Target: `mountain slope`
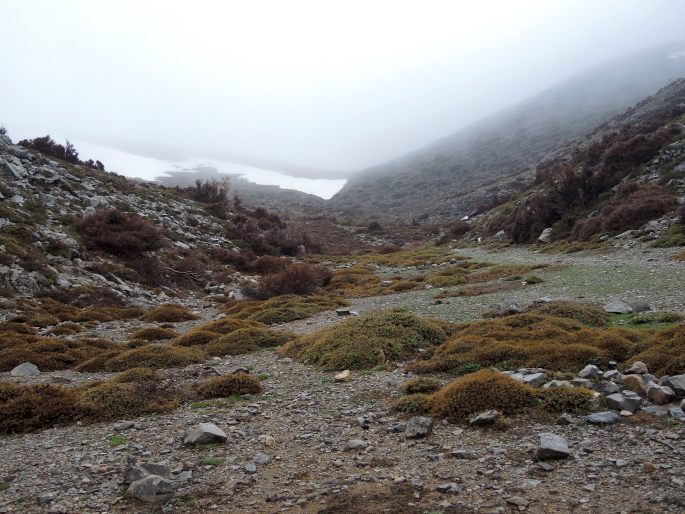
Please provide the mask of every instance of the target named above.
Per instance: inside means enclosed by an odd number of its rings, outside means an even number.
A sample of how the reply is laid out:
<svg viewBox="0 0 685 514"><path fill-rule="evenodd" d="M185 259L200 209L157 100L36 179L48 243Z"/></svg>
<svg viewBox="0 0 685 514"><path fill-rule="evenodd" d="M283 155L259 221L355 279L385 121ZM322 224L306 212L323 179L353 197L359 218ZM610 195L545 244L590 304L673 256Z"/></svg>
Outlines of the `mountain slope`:
<svg viewBox="0 0 685 514"><path fill-rule="evenodd" d="M466 213L475 205L488 200L497 192L504 193L520 189L533 177L532 164L591 130L674 79L685 75L685 58L672 58L674 53L685 48L684 41L619 59L588 71L519 104L434 143L421 150L367 170L351 178L343 189L328 202L332 209L346 214L391 214L396 216L450 219Z"/></svg>

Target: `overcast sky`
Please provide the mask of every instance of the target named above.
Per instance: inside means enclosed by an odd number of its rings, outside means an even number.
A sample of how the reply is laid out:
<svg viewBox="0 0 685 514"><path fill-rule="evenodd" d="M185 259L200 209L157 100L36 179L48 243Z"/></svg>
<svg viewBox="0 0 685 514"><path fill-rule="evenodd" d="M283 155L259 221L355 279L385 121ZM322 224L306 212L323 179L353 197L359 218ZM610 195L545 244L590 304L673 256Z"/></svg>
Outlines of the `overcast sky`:
<svg viewBox="0 0 685 514"><path fill-rule="evenodd" d="M218 150L336 170L360 169L403 154L604 60L685 37L685 0L578 0L428 1L250 1L0 0L2 67L0 82L0 120L15 138L49 133L85 141L128 141L166 145L186 151Z"/></svg>

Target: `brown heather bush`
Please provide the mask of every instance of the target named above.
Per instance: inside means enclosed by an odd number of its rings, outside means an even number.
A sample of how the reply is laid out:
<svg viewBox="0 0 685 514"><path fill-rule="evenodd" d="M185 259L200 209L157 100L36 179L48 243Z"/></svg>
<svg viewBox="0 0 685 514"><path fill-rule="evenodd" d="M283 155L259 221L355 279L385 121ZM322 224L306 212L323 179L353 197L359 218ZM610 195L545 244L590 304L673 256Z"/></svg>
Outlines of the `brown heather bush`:
<svg viewBox="0 0 685 514"><path fill-rule="evenodd" d="M215 356L234 355L239 355L256 351L261 349L279 346L292 338L291 334L257 327L249 327L236 330L225 335L209 343L204 347L209 355Z"/></svg>
<svg viewBox="0 0 685 514"><path fill-rule="evenodd" d="M446 371L458 370L468 365L492 366L502 369L515 369L521 367L541 367L552 370L576 371L589 363L604 365L610 360L623 361L631 355L635 347L635 338L643 337L638 332L622 329L603 329L587 327L575 320L534 313L525 313L489 320L480 321L460 325L451 338L436 348L430 359L417 362L409 368L417 372Z"/></svg>
<svg viewBox="0 0 685 514"><path fill-rule="evenodd" d="M436 245L443 245L449 242L454 239L456 239L470 231L471 227L469 223L463 220L459 220L450 226L448 230L440 237L436 243Z"/></svg>
<svg viewBox="0 0 685 514"><path fill-rule="evenodd" d="M189 308L182 305L170 304L165 304L157 307L146 313L139 318L143 321L149 322L168 323L183 322L198 319L198 316L194 315Z"/></svg>
<svg viewBox="0 0 685 514"><path fill-rule="evenodd" d="M526 407L533 405L535 399L536 391L529 386L520 383L506 375L492 370L482 370L458 378L431 395L428 399L429 410L435 417L446 418L451 422L457 422L462 421L473 415L486 410L495 409L507 414L515 413Z"/></svg>
<svg viewBox="0 0 685 514"><path fill-rule="evenodd" d="M161 248L166 243L161 231L150 222L132 213L127 213L114 209L102 209L81 219L76 225L78 232L91 244L111 253L125 257L133 257L144 252Z"/></svg>
<svg viewBox="0 0 685 514"><path fill-rule="evenodd" d="M416 355L419 349L431 349L445 340L453 328L452 324L440 320L422 319L404 310L392 310L351 318L331 327L298 338L285 344L279 353L309 364L313 364L322 369L332 371L346 369L368 369L394 361L406 360Z"/></svg>
<svg viewBox="0 0 685 514"><path fill-rule="evenodd" d="M404 383L402 387L404 393L408 395L418 393L431 393L441 388L442 384L439 380L429 377L417 377Z"/></svg>
<svg viewBox="0 0 685 514"><path fill-rule="evenodd" d="M211 214L220 218L225 218L230 206L230 184L227 178L221 181L214 180L196 180L194 186L179 190L185 195L194 200L205 204L205 209Z"/></svg>
<svg viewBox="0 0 685 514"><path fill-rule="evenodd" d="M208 330L195 329L175 338L170 344L173 346L182 346L186 347L199 346L203 346L221 337L221 333L206 331Z"/></svg>
<svg viewBox="0 0 685 514"><path fill-rule="evenodd" d="M116 347L114 343L104 340L74 340L36 337L27 340L26 336L14 337L3 336L0 340L0 371L9 371L18 365L27 362L32 362L42 371L54 371L72 368L95 357L105 351L110 350Z"/></svg>
<svg viewBox="0 0 685 514"><path fill-rule="evenodd" d="M411 394L403 395L392 402L392 411L414 414L423 414L427 413L428 407L428 394L422 393L413 393Z"/></svg>
<svg viewBox="0 0 685 514"><path fill-rule="evenodd" d="M158 341L158 340L173 339L179 335L177 332L171 329L160 327L150 327L139 329L129 334L129 340Z"/></svg>
<svg viewBox="0 0 685 514"><path fill-rule="evenodd" d="M261 392L262 388L259 380L254 376L247 373L238 372L211 378L197 385L196 390L200 398L206 399L215 398L225 398L234 395L257 394Z"/></svg>
<svg viewBox="0 0 685 514"><path fill-rule="evenodd" d="M331 281L332 273L326 268L322 266L315 266L305 263L300 264L294 264L290 266L283 271L263 276L256 285L249 283L242 284L243 291L250 297L262 300L281 295L305 295L310 294L319 289L326 286Z"/></svg>
<svg viewBox="0 0 685 514"><path fill-rule="evenodd" d="M585 388L579 387L555 387L538 391L538 399L537 406L543 410L552 414L573 413L579 414L589 410L590 404L594 397L593 392Z"/></svg>

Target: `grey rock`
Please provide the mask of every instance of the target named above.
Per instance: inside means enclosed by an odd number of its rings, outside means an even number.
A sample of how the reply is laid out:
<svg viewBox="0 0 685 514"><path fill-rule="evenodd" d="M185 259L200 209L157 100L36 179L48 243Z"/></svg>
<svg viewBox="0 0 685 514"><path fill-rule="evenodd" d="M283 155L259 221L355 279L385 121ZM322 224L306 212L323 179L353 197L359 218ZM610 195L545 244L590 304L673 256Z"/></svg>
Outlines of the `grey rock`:
<svg viewBox="0 0 685 514"><path fill-rule="evenodd" d="M532 385L530 386L537 387L541 386L546 382L545 373L533 373L524 375L521 381L525 384Z"/></svg>
<svg viewBox="0 0 685 514"><path fill-rule="evenodd" d="M444 494L452 493L456 493L460 492L460 486L456 483L452 482L450 483L446 483L440 484L436 486L436 491L437 491Z"/></svg>
<svg viewBox="0 0 685 514"><path fill-rule="evenodd" d="M587 422L592 424L599 425L612 425L620 421L620 416L614 412L610 411L605 411L603 412L593 413L586 417Z"/></svg>
<svg viewBox="0 0 685 514"><path fill-rule="evenodd" d="M582 378L575 378L571 380L571 382L573 386L578 387L592 388L593 383L590 379Z"/></svg>
<svg viewBox="0 0 685 514"><path fill-rule="evenodd" d="M269 456L265 454L260 452L255 455L254 460L257 464L264 465L270 462L270 460Z"/></svg>
<svg viewBox="0 0 685 514"><path fill-rule="evenodd" d="M661 384L671 388L674 392L678 398L685 398L685 375L676 375L669 377Z"/></svg>
<svg viewBox="0 0 685 514"><path fill-rule="evenodd" d="M257 468L255 463L253 462L249 462L251 463L247 463L244 467L245 471L250 474L253 474L257 472Z"/></svg>
<svg viewBox="0 0 685 514"><path fill-rule="evenodd" d="M545 243L547 243L551 242L552 236L552 228L545 228L541 233L539 237L538 236L538 241Z"/></svg>
<svg viewBox="0 0 685 514"><path fill-rule="evenodd" d="M200 423L197 428L192 429L185 434L183 440L183 444L199 445L215 443L222 443L226 442L228 438L226 434L213 423Z"/></svg>
<svg viewBox="0 0 685 514"><path fill-rule="evenodd" d="M7 176L16 180L20 180L24 179L28 177L28 173L21 163L17 158L13 157L9 157L8 159L0 159L0 169L4 171Z"/></svg>
<svg viewBox="0 0 685 514"><path fill-rule="evenodd" d="M25 362L17 366L11 370L10 375L19 377L40 375L40 371L38 367L34 364L29 362Z"/></svg>
<svg viewBox="0 0 685 514"><path fill-rule="evenodd" d="M618 381L621 379L622 375L618 370L614 369L607 371L603 373L603 378L607 380Z"/></svg>
<svg viewBox="0 0 685 514"><path fill-rule="evenodd" d="M636 302L631 302L630 305L633 309L634 312L644 312L652 310L650 304L644 301L638 301Z"/></svg>
<svg viewBox="0 0 685 514"><path fill-rule="evenodd" d="M633 312L633 308L629 305L619 300L615 300L608 303L603 306L604 311L608 313L621 314L625 314Z"/></svg>
<svg viewBox="0 0 685 514"><path fill-rule="evenodd" d="M399 421L391 424L387 429L388 432L394 433L398 433L406 431L407 423L403 421Z"/></svg>
<svg viewBox="0 0 685 514"><path fill-rule="evenodd" d="M595 365L586 365L578 374L579 377L585 379L595 379L600 377L601 373L600 369Z"/></svg>
<svg viewBox="0 0 685 514"><path fill-rule="evenodd" d="M545 383L542 387L545 389L553 388L558 387L573 387L573 386L570 381L564 380L552 380L552 381Z"/></svg>
<svg viewBox="0 0 685 514"><path fill-rule="evenodd" d="M677 406L669 408L668 412L670 417L677 420L681 421L685 421L685 413L681 407L680 406Z"/></svg>
<svg viewBox="0 0 685 514"><path fill-rule="evenodd" d="M563 459L569 457L569 448L567 440L560 436L550 433L541 433L539 436L539 445L536 454L537 460L546 460Z"/></svg>
<svg viewBox="0 0 685 514"><path fill-rule="evenodd" d="M662 386L651 383L647 390L647 398L655 404L657 405L661 405L672 402L676 399L676 394L670 387L666 386Z"/></svg>
<svg viewBox="0 0 685 514"><path fill-rule="evenodd" d="M639 408L641 401L639 397L636 398L626 393L615 393L604 397L604 403L608 408L620 411L625 410L634 413Z"/></svg>
<svg viewBox="0 0 685 514"><path fill-rule="evenodd" d="M345 449L354 451L355 450L362 450L364 449L368 446L366 442L360 439L350 439L346 444Z"/></svg>
<svg viewBox="0 0 685 514"><path fill-rule="evenodd" d="M616 383L608 381L603 381L595 385L595 390L601 394L605 396L620 392L620 387Z"/></svg>
<svg viewBox="0 0 685 514"><path fill-rule="evenodd" d="M647 414L652 415L656 417L664 417L668 415L669 407L662 405L652 405L644 407L640 410Z"/></svg>
<svg viewBox="0 0 685 514"><path fill-rule="evenodd" d="M648 368L646 364L644 362L640 361L636 361L626 370L625 374L644 374L648 373Z"/></svg>
<svg viewBox="0 0 685 514"><path fill-rule="evenodd" d="M154 475L149 475L130 484L125 494L126 496L134 498L144 502L152 503L166 499L174 490L174 484L170 481L162 477Z"/></svg>
<svg viewBox="0 0 685 514"><path fill-rule="evenodd" d="M433 424L433 419L429 417L416 416L410 419L406 426L405 435L406 439L417 439L424 438L432 432Z"/></svg>
<svg viewBox="0 0 685 514"><path fill-rule="evenodd" d="M493 424L501 417L501 413L496 410L488 410L481 413L470 419L469 424L473 426L488 426Z"/></svg>
<svg viewBox="0 0 685 514"><path fill-rule="evenodd" d="M478 460L478 455L472 452L465 450L455 450L448 453L447 456L451 458L466 460Z"/></svg>
<svg viewBox="0 0 685 514"><path fill-rule="evenodd" d="M564 426L569 425L575 423L575 418L571 415L567 413L565 413L561 415L555 420L555 424Z"/></svg>

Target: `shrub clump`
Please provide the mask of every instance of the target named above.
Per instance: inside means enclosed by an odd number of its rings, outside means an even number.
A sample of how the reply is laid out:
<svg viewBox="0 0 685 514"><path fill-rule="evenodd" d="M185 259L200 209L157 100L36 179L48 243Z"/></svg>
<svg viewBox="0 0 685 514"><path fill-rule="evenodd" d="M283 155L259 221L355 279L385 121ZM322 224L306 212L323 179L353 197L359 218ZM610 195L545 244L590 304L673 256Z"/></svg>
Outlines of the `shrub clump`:
<svg viewBox="0 0 685 514"><path fill-rule="evenodd" d="M641 361L647 364L650 372L658 376L667 375L675 375L685 373L685 323L680 325L662 330L640 342L637 348L638 353L631 358L627 364L637 361Z"/></svg>
<svg viewBox="0 0 685 514"><path fill-rule="evenodd" d="M122 212L116 209L103 209L84 217L76 224L76 228L88 242L110 253L127 257L135 256L144 252L159 249L164 245L165 239L161 231L154 226L151 222L131 213Z"/></svg>
<svg viewBox="0 0 685 514"><path fill-rule="evenodd" d="M431 393L436 391L441 388L442 385L440 381L431 377L418 377L408 381L403 384L402 388L405 394L426 393Z"/></svg>
<svg viewBox="0 0 685 514"><path fill-rule="evenodd" d="M392 411L414 414L425 414L428 409L428 395L424 393L414 393L401 396L394 401L392 405Z"/></svg>
<svg viewBox="0 0 685 514"><path fill-rule="evenodd" d="M124 383L110 381L99 384L86 386L81 392L78 405L82 418L91 422L134 418L146 414L159 413L174 409L180 405L182 398L179 393L155 381Z"/></svg>
<svg viewBox="0 0 685 514"><path fill-rule="evenodd" d="M586 325L599 327L607 324L609 319L607 313L597 306L572 302L559 301L544 303L530 309L534 312L561 318L566 318L575 320Z"/></svg>
<svg viewBox="0 0 685 514"><path fill-rule="evenodd" d="M281 295L306 295L326 286L330 282L332 274L328 269L322 266L316 266L305 263L289 265L285 270L262 276L256 284L247 282L242 285L242 290L250 297L262 300Z"/></svg>
<svg viewBox="0 0 685 514"><path fill-rule="evenodd" d="M136 368L132 368L120 373L111 380L111 382L118 383L135 383L153 381L157 382L161 380L161 376L153 369L144 367L138 367Z"/></svg>
<svg viewBox="0 0 685 514"><path fill-rule="evenodd" d="M538 407L552 414L561 414L568 412L575 414L579 414L590 410L590 403L594 397L592 391L583 387L551 387L540 391L538 398Z"/></svg>
<svg viewBox="0 0 685 514"><path fill-rule="evenodd" d="M182 322L199 319L198 317L191 312L189 308L181 305L171 304L165 304L155 308L143 315L140 319L147 322L168 323Z"/></svg>
<svg viewBox="0 0 685 514"><path fill-rule="evenodd" d="M200 398L206 399L213 398L224 398L233 395L256 394L260 393L262 389L259 379L256 377L247 373L238 372L211 378L197 385L196 390Z"/></svg>
<svg viewBox="0 0 685 514"><path fill-rule="evenodd" d="M231 332L207 344L205 348L207 353L214 356L237 355L253 352L262 349L279 346L291 339L290 335L284 332L276 331L258 327L246 327Z"/></svg>
<svg viewBox="0 0 685 514"><path fill-rule="evenodd" d="M157 341L159 340L172 339L178 336L178 333L171 329L160 327L149 327L136 330L129 335L129 340Z"/></svg>
<svg viewBox="0 0 685 514"><path fill-rule="evenodd" d="M431 348L445 340L452 328L452 324L436 320L422 319L407 311L393 310L352 318L332 327L304 336L285 344L280 353L317 366L323 370L358 369L369 369L390 361L406 359L412 356L420 349Z"/></svg>
<svg viewBox="0 0 685 514"><path fill-rule="evenodd" d="M71 388L60 387L47 385L20 386L18 390L14 388L9 395L5 394L6 400L0 402L0 433L5 434L27 432L62 424L74 422L77 418L79 413L79 397L77 391Z"/></svg>
<svg viewBox="0 0 685 514"><path fill-rule="evenodd" d="M102 371L124 371L131 368L142 367L146 367L154 369L181 367L202 361L205 357L204 353L198 349L175 346L165 346L154 344L122 352L106 359L102 364Z"/></svg>
<svg viewBox="0 0 685 514"><path fill-rule="evenodd" d="M433 415L446 418L452 422L462 421L470 416L486 410L495 409L508 414L514 413L533 404L535 399L536 391L529 386L520 383L506 375L490 369L486 369L458 378L431 395L428 400L429 410Z"/></svg>
<svg viewBox="0 0 685 514"><path fill-rule="evenodd" d="M198 346L203 346L222 336L220 333L199 329L195 329L175 338L170 344L173 346L183 346L187 347Z"/></svg>
<svg viewBox="0 0 685 514"><path fill-rule="evenodd" d="M227 314L232 317L254 321L265 324L283 323L300 319L305 319L319 312L349 305L343 298L335 295L315 295L306 297L291 295L275 297L264 301L245 301L239 302L226 310Z"/></svg>

